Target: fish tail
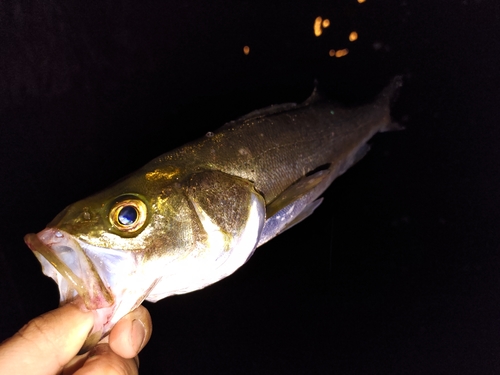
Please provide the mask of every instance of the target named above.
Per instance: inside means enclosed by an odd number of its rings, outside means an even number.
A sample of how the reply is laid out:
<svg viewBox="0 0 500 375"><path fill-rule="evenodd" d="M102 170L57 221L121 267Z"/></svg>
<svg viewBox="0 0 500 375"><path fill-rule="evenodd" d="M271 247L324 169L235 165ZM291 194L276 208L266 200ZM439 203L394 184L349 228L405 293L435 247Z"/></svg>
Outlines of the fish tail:
<svg viewBox="0 0 500 375"><path fill-rule="evenodd" d="M401 76L394 76L391 81L383 90L379 95L377 99L377 101L381 100L385 101L389 105L393 103L397 98L399 90L403 83L403 77Z"/></svg>
<svg viewBox="0 0 500 375"><path fill-rule="evenodd" d="M405 128L396 122L393 122L390 115L390 109L392 105L396 100L399 94L399 90L403 83L403 76L395 76L387 86L383 90L378 96L375 102L377 106L379 106L386 109L387 113L386 115L387 119L384 126L380 131L382 132L398 130L402 130Z"/></svg>

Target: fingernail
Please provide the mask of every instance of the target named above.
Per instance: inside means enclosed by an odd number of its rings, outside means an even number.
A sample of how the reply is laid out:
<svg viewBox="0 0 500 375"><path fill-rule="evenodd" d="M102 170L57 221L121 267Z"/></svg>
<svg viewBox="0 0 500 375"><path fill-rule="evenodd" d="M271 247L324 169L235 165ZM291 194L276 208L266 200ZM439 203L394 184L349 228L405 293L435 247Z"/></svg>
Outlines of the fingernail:
<svg viewBox="0 0 500 375"><path fill-rule="evenodd" d="M145 328L143 324L140 320L136 319L135 318L132 322L131 339L132 345L136 353L138 353L142 347L146 335Z"/></svg>

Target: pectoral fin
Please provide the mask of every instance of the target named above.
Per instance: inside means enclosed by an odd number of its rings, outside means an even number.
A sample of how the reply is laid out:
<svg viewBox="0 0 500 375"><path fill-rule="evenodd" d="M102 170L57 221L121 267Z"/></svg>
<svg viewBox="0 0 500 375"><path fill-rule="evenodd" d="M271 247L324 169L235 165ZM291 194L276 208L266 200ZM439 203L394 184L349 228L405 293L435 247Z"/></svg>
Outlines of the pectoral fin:
<svg viewBox="0 0 500 375"><path fill-rule="evenodd" d="M271 203L266 206L266 218L270 218L282 209L298 199L312 190L326 178L328 177L330 173L329 169L322 169L312 174L304 177L294 183L285 190L275 199Z"/></svg>

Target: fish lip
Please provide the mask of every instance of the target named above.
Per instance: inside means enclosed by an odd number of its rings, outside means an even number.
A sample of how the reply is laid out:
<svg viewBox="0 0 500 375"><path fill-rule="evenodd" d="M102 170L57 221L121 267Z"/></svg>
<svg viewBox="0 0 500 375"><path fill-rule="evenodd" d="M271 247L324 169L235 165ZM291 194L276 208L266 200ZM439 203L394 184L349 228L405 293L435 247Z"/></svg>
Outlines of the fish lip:
<svg viewBox="0 0 500 375"><path fill-rule="evenodd" d="M52 277L59 285L60 291L61 305L73 301L79 294L87 310L95 310L107 307L111 307L114 303L114 299L110 291L105 286L100 276L92 263L83 251L79 243L71 235L64 231L54 228L47 228L37 234L27 234L24 238L25 242L42 264L43 271L46 275ZM77 264L75 272L71 269L61 257L62 252L66 252L72 262ZM53 270L45 268L49 264L67 283L67 287L56 280L56 275L52 276Z"/></svg>

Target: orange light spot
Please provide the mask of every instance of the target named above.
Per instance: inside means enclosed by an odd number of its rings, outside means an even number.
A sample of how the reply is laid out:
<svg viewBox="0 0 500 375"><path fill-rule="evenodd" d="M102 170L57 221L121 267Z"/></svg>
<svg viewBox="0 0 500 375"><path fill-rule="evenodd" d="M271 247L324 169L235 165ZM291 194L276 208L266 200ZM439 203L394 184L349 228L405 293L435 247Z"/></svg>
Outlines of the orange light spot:
<svg viewBox="0 0 500 375"><path fill-rule="evenodd" d="M342 57L348 54L348 49L340 49L342 50L338 50L335 52L335 56L338 58Z"/></svg>
<svg viewBox="0 0 500 375"><path fill-rule="evenodd" d="M250 47L248 46L244 46L243 49L244 54L247 55L248 55L250 51Z"/></svg>
<svg viewBox="0 0 500 375"><path fill-rule="evenodd" d="M358 39L358 35L357 32L354 31L350 33L349 37L349 41L353 42L354 41Z"/></svg>
<svg viewBox="0 0 500 375"><path fill-rule="evenodd" d="M324 19L322 22L322 27L325 28L329 27L330 26L330 22L329 19Z"/></svg>
<svg viewBox="0 0 500 375"><path fill-rule="evenodd" d="M361 3L360 4L365 2L367 0L356 0L359 2L357 3Z"/></svg>
<svg viewBox="0 0 500 375"><path fill-rule="evenodd" d="M334 57L335 55L335 50L334 49L330 49L329 51L329 55L330 57Z"/></svg>
<svg viewBox="0 0 500 375"><path fill-rule="evenodd" d="M317 17L315 20L314 25L314 33L317 37L321 35L322 34L322 30L321 26L322 22L322 18L321 17Z"/></svg>

